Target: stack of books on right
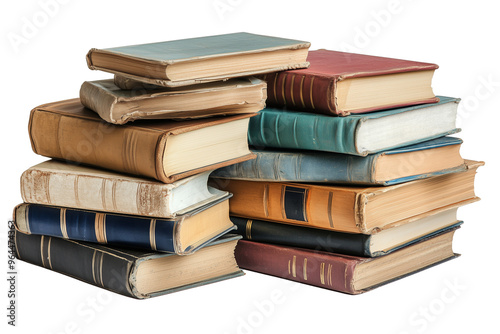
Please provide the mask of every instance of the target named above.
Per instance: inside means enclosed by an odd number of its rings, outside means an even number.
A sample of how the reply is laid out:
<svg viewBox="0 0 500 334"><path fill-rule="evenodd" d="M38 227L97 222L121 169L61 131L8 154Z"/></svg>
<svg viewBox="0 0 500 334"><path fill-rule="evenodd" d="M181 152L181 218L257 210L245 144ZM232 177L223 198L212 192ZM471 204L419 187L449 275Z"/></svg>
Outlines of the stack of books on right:
<svg viewBox="0 0 500 334"><path fill-rule="evenodd" d="M419 62L323 50L308 53L309 68L272 73L264 76L268 86L267 107L249 121L249 143L258 158L219 169L211 174L211 184L234 194L230 201L231 218L244 238L237 245L236 258L240 267L246 269L351 294L360 293L457 257L452 248L453 234L463 224L457 217L457 208L480 199L474 194L474 180L477 168L484 163L463 159L460 154L461 139L447 136L460 131L455 126L459 99L434 95L431 84L437 65Z"/></svg>

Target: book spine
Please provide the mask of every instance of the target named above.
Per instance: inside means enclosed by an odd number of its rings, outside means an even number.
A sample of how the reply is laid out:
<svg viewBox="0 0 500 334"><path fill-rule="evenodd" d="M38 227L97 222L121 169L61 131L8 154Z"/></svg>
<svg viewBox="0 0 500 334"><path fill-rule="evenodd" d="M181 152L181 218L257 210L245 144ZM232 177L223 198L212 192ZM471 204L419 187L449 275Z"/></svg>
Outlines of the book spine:
<svg viewBox="0 0 500 334"><path fill-rule="evenodd" d="M260 181L305 182L364 184L374 185L378 183L374 178L374 170L377 154L362 157L343 154L327 153L318 152L312 153L305 152L301 153L258 151L253 151L257 155L256 159L251 160L228 166L217 170L212 173L210 177L219 177L233 179Z"/></svg>
<svg viewBox="0 0 500 334"><path fill-rule="evenodd" d="M137 248L141 249L173 253L177 252L174 237L177 221L134 216L118 215L101 212L97 212L32 204L21 204L15 210L15 222L18 229L22 232L30 234L52 236L66 239L106 244L116 246Z"/></svg>
<svg viewBox="0 0 500 334"><path fill-rule="evenodd" d="M334 97L335 79L329 77L306 74L299 74L287 71L265 74L262 78L268 83L268 97L267 102L270 106L285 107L296 110L301 110L316 113L320 113L330 115L332 114L337 115Z"/></svg>
<svg viewBox="0 0 500 334"><path fill-rule="evenodd" d="M282 222L343 232L362 233L363 224L357 224L360 214L358 213L362 207L363 201L359 199L359 195L353 190L341 188L333 189L332 188L301 184L220 179L211 179L211 184L216 188L230 192L234 195L230 200L230 213L235 216L270 221Z"/></svg>
<svg viewBox="0 0 500 334"><path fill-rule="evenodd" d="M334 152L355 155L363 155L356 148L355 141L357 128L359 119L347 117L333 117L322 115L297 112L290 112L285 110L266 108L250 119L248 134L249 144L258 149L268 147Z"/></svg>
<svg viewBox="0 0 500 334"><path fill-rule="evenodd" d="M295 248L260 243L244 240L240 240L236 247L235 254L236 260L240 268L246 269L294 281L325 288L332 290L353 294L359 293L352 286L354 268L361 259L352 257L352 258L322 252L308 251Z"/></svg>
<svg viewBox="0 0 500 334"><path fill-rule="evenodd" d="M136 297L133 293L130 286L129 279L131 269L134 263L129 259L115 255L93 247L89 245L85 245L67 240L41 235L27 235L16 231L15 237L16 257L21 260L76 278L96 286L128 296L132 297Z"/></svg>
<svg viewBox="0 0 500 334"><path fill-rule="evenodd" d="M162 133L136 127L132 127L115 125L93 119L73 117L44 110L36 107L31 113L29 124L29 133L33 150L37 154L49 157L97 166L120 172L154 178L164 182L168 181L163 173L160 155L166 141Z"/></svg>
<svg viewBox="0 0 500 334"><path fill-rule="evenodd" d="M112 177L108 178L99 176L85 175L74 173L53 172L45 170L29 169L21 175L21 195L24 202L84 209L146 216L171 218L172 214L169 204L170 189L164 185L158 183L133 181Z"/></svg>
<svg viewBox="0 0 500 334"><path fill-rule="evenodd" d="M350 233L345 233L307 227L296 226L274 222L270 222L231 216L231 220L237 228L235 232L242 236L244 239L259 242L283 245L323 251L333 253L338 253L357 256L370 257L369 243L370 235Z"/></svg>
<svg viewBox="0 0 500 334"><path fill-rule="evenodd" d="M117 99L113 95L108 93L104 90L88 82L84 82L80 89L79 95L82 105L95 112L104 120L110 123L120 123L114 119L113 114L113 109L117 102Z"/></svg>

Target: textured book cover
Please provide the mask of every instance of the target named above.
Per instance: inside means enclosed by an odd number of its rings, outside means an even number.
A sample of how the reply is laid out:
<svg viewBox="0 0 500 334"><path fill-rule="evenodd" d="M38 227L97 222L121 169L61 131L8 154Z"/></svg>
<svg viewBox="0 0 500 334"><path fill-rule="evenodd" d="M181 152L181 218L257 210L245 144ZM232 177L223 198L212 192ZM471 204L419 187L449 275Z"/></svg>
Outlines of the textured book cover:
<svg viewBox="0 0 500 334"><path fill-rule="evenodd" d="M325 115L291 111L285 109L271 108L265 108L250 120L248 135L249 144L258 149L267 148L278 148L321 151L364 156L390 149L415 144L454 133L460 131L456 127L455 122L459 99L447 97L440 97L440 102L432 104L425 104L382 111L373 113L352 115L345 117L333 117Z"/></svg>
<svg viewBox="0 0 500 334"><path fill-rule="evenodd" d="M67 239L104 244L119 247L126 247L179 254L184 255L194 253L214 239L234 229L234 225L229 220L228 209L227 197L194 211L171 219L117 214L103 212L25 203L18 205L14 210L14 221L17 229L27 234L52 236ZM185 235L185 229L199 231L195 236Z"/></svg>
<svg viewBox="0 0 500 334"><path fill-rule="evenodd" d="M458 152L458 147L462 144L462 139L451 137L441 137L436 139L417 144L368 155L364 157L337 153L306 151L267 149L269 150L251 150L256 155L255 159L220 168L211 173L210 177L255 181L284 182L338 183L368 185L388 185L401 183L443 174L465 171L465 164ZM381 157L401 155L392 166L382 165L395 171L388 175L397 175L396 177L386 176L386 178L378 177L378 164ZM457 146L456 153L452 159L442 151L435 149L449 146ZM427 163L433 165L427 168Z"/></svg>
<svg viewBox="0 0 500 334"><path fill-rule="evenodd" d="M214 242L199 252L187 257L183 257L173 254L140 251L62 239L54 237L24 234L16 231L15 236L16 258L50 270L61 273L99 287L130 297L141 299L174 292L239 276L243 274L234 260L234 248L238 237L225 237ZM218 246L227 243L227 247L217 254L211 254ZM225 263L221 269L217 262ZM184 273L180 267L184 265Z"/></svg>
<svg viewBox="0 0 500 334"><path fill-rule="evenodd" d="M48 157L96 166L120 172L153 178L165 183L171 183L182 178L238 162L253 158L246 144L246 133L237 133L233 136L238 142L234 147L235 151L214 151L208 165L198 164L199 160L193 156L189 157L196 167L188 170L179 169L171 172L167 170L166 164L177 166L182 160L177 161L169 157L171 153L167 151L171 142L175 141L174 137L198 130L219 126L233 122L228 126L232 128L237 124L243 129L245 124L238 123L238 121L248 122L249 114L184 121L143 121L121 126L107 123L94 112L84 107L78 98L41 105L31 111L28 127L32 148L35 153ZM195 148L199 147L194 141L185 141ZM205 137L205 143L212 138Z"/></svg>
<svg viewBox="0 0 500 334"><path fill-rule="evenodd" d="M89 68L95 70L102 70L140 81L163 86L180 86L222 80L235 77L242 77L256 74L273 72L306 67L310 64L306 60L309 42L241 32L237 33L144 44L101 49L91 49L87 55L87 63ZM191 64L203 64L194 68L192 77L180 80L168 75L168 68L174 66L183 66L184 73L188 70ZM251 56L273 57L274 53L280 55L284 53L288 54L280 61L267 64L257 63L248 68L244 67ZM123 70L115 66L117 61L126 61L132 65ZM116 61L104 64L100 60L103 55ZM200 76L200 69L209 69L208 74ZM220 60L225 66L215 66L214 60ZM241 59L233 68L228 67L229 63L237 61ZM298 53L298 57L294 62L292 55Z"/></svg>
<svg viewBox="0 0 500 334"><path fill-rule="evenodd" d="M390 254L376 258L370 258L318 251L292 247L255 242L247 240L241 240L238 244L235 252L237 263L241 268L331 290L352 294L359 294L379 286L430 267L458 256L452 250L452 240L455 229L426 239L416 244L405 247Z"/></svg>
<svg viewBox="0 0 500 334"><path fill-rule="evenodd" d="M310 66L306 69L299 69L267 74L263 77L268 83L268 104L274 106L284 106L291 109L298 109L313 112L345 116L351 113L358 113L398 107L416 104L437 102L439 100L432 93L426 98L414 97L405 102L393 102L352 110L343 110L338 104L338 99L343 97L337 95L337 88L340 82L355 78L366 78L378 76L420 71L433 71L439 67L434 64L397 59L326 50L317 50L308 52L308 59ZM401 82L394 78L397 84L401 86Z"/></svg>

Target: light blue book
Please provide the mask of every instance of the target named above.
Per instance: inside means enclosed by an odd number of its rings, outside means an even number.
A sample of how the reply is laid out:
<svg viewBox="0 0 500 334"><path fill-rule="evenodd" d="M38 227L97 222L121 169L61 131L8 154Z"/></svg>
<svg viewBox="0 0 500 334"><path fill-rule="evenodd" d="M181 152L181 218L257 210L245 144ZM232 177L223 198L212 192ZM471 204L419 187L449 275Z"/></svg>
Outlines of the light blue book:
<svg viewBox="0 0 500 334"><path fill-rule="evenodd" d="M344 183L366 185L392 185L437 175L464 171L466 168L459 152L462 140L454 137L442 137L428 141L363 157L337 153L289 150L253 150L257 157L254 159L218 169L212 173L210 177L258 181L282 182L323 183Z"/></svg>
<svg viewBox="0 0 500 334"><path fill-rule="evenodd" d="M432 104L424 104L369 113L338 117L274 108L266 108L250 120L248 137L250 145L257 149L272 148L309 150L341 153L362 156L422 142L461 131L455 126L459 99L455 98L439 96L440 101Z"/></svg>

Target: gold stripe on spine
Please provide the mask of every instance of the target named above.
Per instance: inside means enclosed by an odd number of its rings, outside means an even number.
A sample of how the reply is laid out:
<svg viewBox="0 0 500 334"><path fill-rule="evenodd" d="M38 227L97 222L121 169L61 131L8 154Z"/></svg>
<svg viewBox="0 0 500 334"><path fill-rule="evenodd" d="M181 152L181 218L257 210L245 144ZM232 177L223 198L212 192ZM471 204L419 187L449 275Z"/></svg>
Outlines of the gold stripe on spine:
<svg viewBox="0 0 500 334"><path fill-rule="evenodd" d="M124 134L122 148L122 156L123 164L125 171L133 174L137 174L135 161L135 157L137 140L137 133L132 129L127 129Z"/></svg>
<svg viewBox="0 0 500 334"><path fill-rule="evenodd" d="M332 209L333 201L333 192L329 192L328 202L328 206L327 210L330 227L334 228L333 219Z"/></svg>
<svg viewBox="0 0 500 334"><path fill-rule="evenodd" d="M157 250L156 245L156 236L155 232L156 224L156 219L151 219L150 224L150 236L149 234L150 240L150 245L152 250L155 251Z"/></svg>
<svg viewBox="0 0 500 334"><path fill-rule="evenodd" d="M312 109L315 109L313 101L313 84L315 77L312 77L310 87L310 100Z"/></svg>
<svg viewBox="0 0 500 334"><path fill-rule="evenodd" d="M292 276L295 277L296 277L296 256L293 256L292 267Z"/></svg>
<svg viewBox="0 0 500 334"><path fill-rule="evenodd" d="M102 206L105 211L108 211L106 200L106 179L104 178L102 179L101 190L101 202Z"/></svg>
<svg viewBox="0 0 500 334"><path fill-rule="evenodd" d="M328 283L331 287L332 285L332 266L330 263L328 266Z"/></svg>
<svg viewBox="0 0 500 334"><path fill-rule="evenodd" d="M76 207L81 207L81 205L79 197L79 175L76 175L74 181L74 194Z"/></svg>
<svg viewBox="0 0 500 334"><path fill-rule="evenodd" d="M275 75L273 86L273 94L275 102L278 102L277 97L277 87L278 75L278 71Z"/></svg>
<svg viewBox="0 0 500 334"><path fill-rule="evenodd" d="M68 239L67 227L66 214L66 208L61 208L60 211L60 227L62 236L64 239Z"/></svg>
<svg viewBox="0 0 500 334"><path fill-rule="evenodd" d="M270 216L269 215L268 207L269 193L269 186L270 185L266 184L264 190L263 202L264 208L264 212L266 217Z"/></svg>
<svg viewBox="0 0 500 334"><path fill-rule="evenodd" d="M95 235L98 243L106 244L107 243L106 236L106 232L105 230L106 226L105 222L106 216L106 214L97 212L95 216Z"/></svg>
<svg viewBox="0 0 500 334"><path fill-rule="evenodd" d="M289 260L288 263L288 273L291 274L291 260Z"/></svg>
<svg viewBox="0 0 500 334"><path fill-rule="evenodd" d="M283 104L286 105L285 91L285 87L287 75L286 73L283 73L282 91Z"/></svg>
<svg viewBox="0 0 500 334"><path fill-rule="evenodd" d="M307 258L304 258L303 269L303 274L304 280L308 281L307 280Z"/></svg>
<svg viewBox="0 0 500 334"><path fill-rule="evenodd" d="M45 267L44 253L43 248L44 250L44 242L45 236L43 235L41 236L40 249L40 254L42 262L42 266Z"/></svg>
<svg viewBox="0 0 500 334"><path fill-rule="evenodd" d="M308 222L307 215L307 203L308 193L308 189L305 189L303 200L303 218L305 222Z"/></svg>
<svg viewBox="0 0 500 334"><path fill-rule="evenodd" d="M321 284L325 285L325 263L323 263L325 262L321 263L320 268L320 278Z"/></svg>
<svg viewBox="0 0 500 334"><path fill-rule="evenodd" d="M117 182L118 184L117 180L114 180L112 186L112 202L114 211L118 211L116 201L116 194Z"/></svg>
<svg viewBox="0 0 500 334"><path fill-rule="evenodd" d="M96 254L97 254L96 250L94 250L92 260L92 274L94 283L97 284L96 273L95 266L96 258Z"/></svg>
<svg viewBox="0 0 500 334"><path fill-rule="evenodd" d="M102 271L103 271L103 263L104 255L105 254L101 253L99 265L99 273L101 286L104 287Z"/></svg>
<svg viewBox="0 0 500 334"><path fill-rule="evenodd" d="M294 84L295 74L293 74L291 80L291 87L290 91L291 93L291 103L292 101L293 106L295 106L294 95Z"/></svg>
<svg viewBox="0 0 500 334"><path fill-rule="evenodd" d="M50 269L52 270L51 257L51 242L52 238L49 238L47 250L47 256Z"/></svg>
<svg viewBox="0 0 500 334"><path fill-rule="evenodd" d="M300 84L300 88L299 93L300 91L300 97L301 103L303 108L305 108L305 105L303 97L303 87L305 76L302 76Z"/></svg>
<svg viewBox="0 0 500 334"><path fill-rule="evenodd" d="M251 219L247 220L246 229L246 237L249 241L250 240L252 239L251 234L252 224L253 220L249 220Z"/></svg>
<svg viewBox="0 0 500 334"><path fill-rule="evenodd" d="M286 186L284 185L283 184L281 188L280 205L282 217L284 219L286 219L285 202L285 198Z"/></svg>

